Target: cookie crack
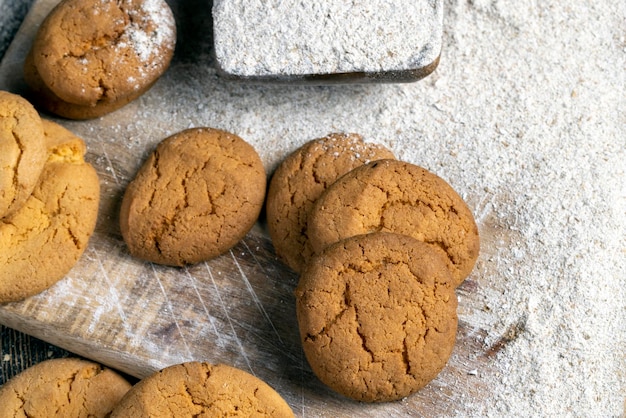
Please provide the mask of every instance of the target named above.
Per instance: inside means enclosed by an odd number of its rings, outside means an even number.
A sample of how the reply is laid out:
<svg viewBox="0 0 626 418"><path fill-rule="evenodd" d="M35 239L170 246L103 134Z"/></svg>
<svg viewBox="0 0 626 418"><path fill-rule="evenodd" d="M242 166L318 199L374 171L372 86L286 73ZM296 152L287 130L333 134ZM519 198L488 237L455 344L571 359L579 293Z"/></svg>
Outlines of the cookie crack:
<svg viewBox="0 0 626 418"><path fill-rule="evenodd" d="M349 261L347 265L340 271L340 274L344 274L350 271L361 274L367 273L371 271L379 270L384 266L388 265L392 265L397 266L406 264L406 262L399 260L395 260L390 256L384 256L381 260L377 262L373 262L369 259L365 257L365 249L360 245L361 251L361 255L365 258L359 258L360 263L356 264L355 262ZM415 279L419 282L421 282L420 278L415 275Z"/></svg>
<svg viewBox="0 0 626 418"><path fill-rule="evenodd" d="M402 359L405 369L405 374L408 375L412 375L409 354L409 346L407 341L407 337L406 330L405 330L405 334L403 340L402 355ZM403 329L405 329L407 323L406 319L403 324Z"/></svg>
<svg viewBox="0 0 626 418"><path fill-rule="evenodd" d="M193 395L189 386L190 385L184 384L184 390L188 397L189 402L200 409L200 411L196 414L192 415L192 417L197 417L201 416L204 409L209 408L213 405L210 403L207 405L201 402L198 402Z"/></svg>
<svg viewBox="0 0 626 418"><path fill-rule="evenodd" d="M53 213L48 216L52 218L55 217L61 217L63 214L63 207L64 209L63 201L69 190L69 186L67 184L62 192L58 195L56 203L56 207ZM81 239L75 234L71 225L66 220L61 222L62 225L65 230L76 248L79 249L81 248ZM55 233L56 236L56 230Z"/></svg>
<svg viewBox="0 0 626 418"><path fill-rule="evenodd" d="M97 103L99 103L103 101L108 95L110 88L106 86L105 81L104 81L103 77L99 77L98 82L98 87L99 91L98 94Z"/></svg>
<svg viewBox="0 0 626 418"><path fill-rule="evenodd" d="M191 206L189 200L189 193L190 195L188 184L190 180L193 176L195 172L195 169L191 174L188 170L181 181L181 185L183 189L182 204L177 207L177 210L188 208Z"/></svg>
<svg viewBox="0 0 626 418"><path fill-rule="evenodd" d="M217 201L226 194L226 184L222 184L220 190L212 190L205 182L205 189L208 202L209 206L202 214L202 216L214 216L218 215L217 207L218 207ZM196 175L197 172L204 173L213 173L210 167L211 163L211 158L210 158L203 162L202 168L195 169L190 173L186 173L185 181L190 178ZM186 198L189 196L185 196Z"/></svg>
<svg viewBox="0 0 626 418"><path fill-rule="evenodd" d="M217 215L217 208L218 206L217 201L221 198L223 198L226 193L226 187L227 186L223 185L220 191L214 192L210 190L207 190L207 195L210 207L208 209L205 213L209 215Z"/></svg>
<svg viewBox="0 0 626 418"><path fill-rule="evenodd" d="M368 347L367 342L367 338L361 329L361 323L359 319L359 310L357 306L353 306L356 316L356 326L355 331L359 338L360 338L361 344L362 349L370 356L370 359L373 363L375 360L375 353Z"/></svg>
<svg viewBox="0 0 626 418"><path fill-rule="evenodd" d="M390 193L387 191L388 198L384 205L380 208L379 215L380 223L369 228L368 227L368 232L378 232L384 230L384 226L386 223L386 219L385 212L393 205L403 205L413 207L418 207L422 205L428 208L438 219L443 217L447 219L447 216L442 216L442 214L446 215L450 213L458 215L457 209L453 206L445 207L439 204L435 204L422 200L413 201L404 199L390 200ZM457 266L463 261L457 261L451 251L452 245L449 244L442 240L430 239L423 239L422 241L428 244L438 247L445 253L447 258L453 266ZM464 226L466 232L470 230ZM384 191L383 189L379 187L380 191Z"/></svg>
<svg viewBox="0 0 626 418"><path fill-rule="evenodd" d="M161 248L161 239L168 229L170 225L170 223L167 219L163 219L159 225L159 228L155 228L153 236L154 247L157 252L162 256L164 255L164 249Z"/></svg>
<svg viewBox="0 0 626 418"><path fill-rule="evenodd" d="M11 226L18 232L10 235L13 240L12 245L18 246L29 239L30 235L38 231L38 225L32 226L27 226L17 225L14 221L11 216L5 218L0 220L0 226L4 225ZM49 221L50 217L49 213L42 208L39 212L39 215ZM36 197L31 195L30 199L32 199L43 203L40 199Z"/></svg>
<svg viewBox="0 0 626 418"><path fill-rule="evenodd" d="M22 141L19 135L18 135L13 128L11 131L14 140L19 150L19 152L16 160L15 167L13 171L13 176L12 180L13 188L15 192L12 197L10 206L12 206L18 197L19 185L19 180L18 171L23 158L23 155L25 151L25 146ZM14 122L14 126L18 126L17 125L19 121L15 115L13 118Z"/></svg>
<svg viewBox="0 0 626 418"><path fill-rule="evenodd" d="M74 245L77 249L80 249L82 245L81 246L81 241L79 237L76 235L75 234L70 226L66 226L66 231L67 229L68 234Z"/></svg>
<svg viewBox="0 0 626 418"><path fill-rule="evenodd" d="M342 318L350 309L355 309L351 305L349 286L345 286L343 294L343 306L339 313L336 314L335 317L328 321L324 327L318 332L314 334L312 333L307 333L305 340L309 341L316 341L320 335L328 335L330 331Z"/></svg>
<svg viewBox="0 0 626 418"><path fill-rule="evenodd" d="M161 411L165 416L169 416L176 417L178 411L175 404L171 402L171 398L175 398L176 394L171 392L171 389L164 384L166 383L157 381L156 388L161 399L165 400L165 402L161 403L162 407L168 411ZM185 384L185 390L187 390L187 386Z"/></svg>
<svg viewBox="0 0 626 418"><path fill-rule="evenodd" d="M336 159L340 157L342 152L346 152L348 150L331 145L321 145L323 149L322 153L315 154L315 158L312 160L311 165L312 168L311 173L315 184L321 185L323 189L327 188L346 171L345 169L336 171L341 167L330 165L330 168L334 169L334 175L328 179L330 181L325 181L316 168L319 164L325 164L319 162L327 157L327 153L332 150L333 152L333 156ZM359 157L352 156L353 161ZM301 170L303 167L301 164Z"/></svg>
<svg viewBox="0 0 626 418"><path fill-rule="evenodd" d="M158 148L153 152L152 165L152 170L157 178L153 181L156 184L162 176L160 165L160 154ZM151 186L152 192L148 201L147 207L151 209L154 205L158 188L157 188L154 184L152 188Z"/></svg>
<svg viewBox="0 0 626 418"><path fill-rule="evenodd" d="M63 382L67 382L69 389L66 393L66 397L67 405L71 405L73 404L71 399L72 387L76 381L78 375L78 371L73 371L67 378L63 380L56 381L57 387L60 387ZM57 408L57 413L61 410L62 406L60 404Z"/></svg>
<svg viewBox="0 0 626 418"><path fill-rule="evenodd" d="M76 53L71 50L67 51L62 54L62 59L70 58L79 61L84 60L88 60L90 57L90 53L102 49L116 45L123 32L117 31L112 35L106 34L97 39L92 39L88 42L83 51Z"/></svg>
<svg viewBox="0 0 626 418"><path fill-rule="evenodd" d="M23 412L24 411L20 411L23 409L26 402L25 395L14 388L12 388L12 389L15 394L16 399L18 399L21 404L19 405L15 408L17 414L17 411ZM18 415L13 415L16 416Z"/></svg>
<svg viewBox="0 0 626 418"><path fill-rule="evenodd" d="M450 253L450 248L451 246L440 240L424 240L425 243L439 248L444 252L445 252L447 257L450 261L452 264L457 265L457 264L454 260L452 255Z"/></svg>

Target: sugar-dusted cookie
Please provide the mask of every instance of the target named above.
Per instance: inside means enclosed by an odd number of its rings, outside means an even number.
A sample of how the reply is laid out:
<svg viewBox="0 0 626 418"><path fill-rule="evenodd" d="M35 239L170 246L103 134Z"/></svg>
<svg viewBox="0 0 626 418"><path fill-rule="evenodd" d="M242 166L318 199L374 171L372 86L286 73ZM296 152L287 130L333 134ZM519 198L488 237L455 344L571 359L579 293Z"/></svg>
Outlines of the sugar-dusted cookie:
<svg viewBox="0 0 626 418"><path fill-rule="evenodd" d="M396 160L382 160L358 167L338 180L318 199L308 218L309 237L314 251L319 252L332 243L351 236L378 231L387 231L408 235L425 242L445 257L456 287L467 277L473 268L479 252L479 234L473 215L463 200L448 183L433 173L413 164Z"/></svg>
<svg viewBox="0 0 626 418"><path fill-rule="evenodd" d="M46 160L46 150L42 123L38 113L28 101L17 95L4 91L0 91L0 218L9 215L21 207L31 194L39 178Z"/></svg>
<svg viewBox="0 0 626 418"><path fill-rule="evenodd" d="M442 256L431 247L411 237L392 233L379 232L365 235L354 236L334 244L312 258L302 274L296 292L297 315L303 348L307 359L315 374L331 388L349 398L369 402L377 402L397 400L417 391L437 376L446 364L454 345L457 326L457 301L450 275Z"/></svg>
<svg viewBox="0 0 626 418"><path fill-rule="evenodd" d="M277 418L294 416L289 406L279 394L266 383L254 376L239 369L224 365L214 365L198 362L189 362L168 367L145 378L135 385L120 402L113 411L111 418L131 417L135 418L186 417L196 416L221 418L229 416L248 417L267 417Z"/></svg>
<svg viewBox="0 0 626 418"><path fill-rule="evenodd" d="M366 143L360 135L352 133L334 133L322 138L309 141L286 158L278 167L273 175L269 186L266 206L268 229L277 255L296 272L301 271L312 252L308 239L307 220L308 213L316 200L329 185L342 175L354 168L368 162L385 158L394 158L393 153L381 145Z"/></svg>
<svg viewBox="0 0 626 418"><path fill-rule="evenodd" d="M127 188L121 205L120 222L122 235L132 255L156 263L177 266L195 263L213 258L227 251L240 241L253 226L259 216L265 198L266 176L262 161L254 148L238 136L224 131L208 128L192 128L173 135L163 141L150 156Z"/></svg>
<svg viewBox="0 0 626 418"><path fill-rule="evenodd" d="M25 370L11 379L0 388L0 418L29 417L57 417L62 418L107 417L113 408L131 387L127 380L112 370L90 361L73 358L64 358L43 361Z"/></svg>
<svg viewBox="0 0 626 418"><path fill-rule="evenodd" d="M172 12L165 0L131 0L111 1L89 0L62 0L47 16L38 30L31 49L32 61L26 62L27 81L40 79L39 89L49 93L52 107L47 110L64 109L59 104L93 107L98 106L101 111L107 109L113 104L126 103L147 90L166 70L172 59L176 41L176 26Z"/></svg>
<svg viewBox="0 0 626 418"><path fill-rule="evenodd" d="M17 212L0 220L0 268L0 303L20 300L45 290L66 275L82 255L95 228L99 203L99 180L95 169L84 160L85 147L83 141L64 128L51 122L44 122L48 152L48 158L38 182L32 194Z"/></svg>

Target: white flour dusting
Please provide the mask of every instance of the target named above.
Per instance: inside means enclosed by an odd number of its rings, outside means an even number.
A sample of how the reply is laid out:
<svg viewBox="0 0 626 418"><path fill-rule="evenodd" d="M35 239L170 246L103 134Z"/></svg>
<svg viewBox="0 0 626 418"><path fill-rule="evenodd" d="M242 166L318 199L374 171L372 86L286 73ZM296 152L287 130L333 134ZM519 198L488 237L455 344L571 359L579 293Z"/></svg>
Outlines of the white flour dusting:
<svg viewBox="0 0 626 418"><path fill-rule="evenodd" d="M626 358L626 183L625 179L626 141L625 71L626 67L625 4L607 1L590 3L580 0L559 4L530 3L511 0L446 1L443 53L440 66L431 76L414 84L322 87L245 86L221 82L213 68L176 64L171 71L194 76L164 78L156 91L145 96L142 105L126 126L118 116L119 131L163 130L160 138L131 137L128 143L129 154L140 155L149 140L155 143L166 135L191 126L212 126L236 132L256 147L270 172L285 156L306 141L336 131L361 133L367 141L379 142L391 148L399 158L426 167L447 180L474 210L481 233L482 250L472 278L478 287L475 294L462 295L459 306L461 322L487 330L484 347L500 346L488 370L468 369L467 386L477 381L491 389L482 399L460 393L453 404L458 416L500 416L619 417L624 408Z"/></svg>
<svg viewBox="0 0 626 418"><path fill-rule="evenodd" d="M150 92L124 109L91 123L73 122L67 124L75 133L92 140L90 151L104 159L107 140L122 140L128 153L112 156L110 183L127 183L153 146L168 135L193 126L209 126L235 132L256 147L270 173L284 157L306 141L337 131L360 133L368 141L379 142L392 149L399 158L426 167L448 181L466 201L475 214L481 235L481 254L471 278L476 290L460 292L459 317L464 327L473 327L485 348L497 348L484 369L471 365L449 397L456 417L546 416L553 417L622 417L626 391L626 113L626 2L574 0L567 2L524 2L513 0L446 0L441 63L435 72L420 82L408 84L329 86L325 87L246 85L224 82L202 56L196 61L177 61ZM473 396L473 387L486 387L488 392Z"/></svg>
<svg viewBox="0 0 626 418"><path fill-rule="evenodd" d="M441 49L442 0L354 0L350 1L340 0L313 2L294 0L214 0L213 5L214 33L216 58L224 71L230 74L241 76L300 75L356 72L376 72L418 69L434 61Z"/></svg>
<svg viewBox="0 0 626 418"><path fill-rule="evenodd" d="M131 8L128 12L132 20L127 29L125 35L127 35L131 44L140 60L145 63L149 63L152 58L162 50L172 48L175 41L175 23L174 18L167 4L162 0L144 0L139 5L139 9ZM132 4L129 0L127 3Z"/></svg>
<svg viewBox="0 0 626 418"><path fill-rule="evenodd" d="M472 370L468 375L493 389L480 400L467 395L454 406L459 416L622 416L626 390L626 178L626 111L625 100L626 49L625 2L528 3L511 0L446 1L441 65L429 78L415 84L305 88L252 87L221 84L211 69L175 87L187 98L183 107L174 98L166 105L182 127L207 124L237 132L258 149L269 171L300 144L333 131L358 132L367 140L386 144L402 159L422 165L449 181L475 212L482 236L482 252L472 278L478 284L477 294L460 298L460 320L488 330L483 343L489 348L515 331L493 358L493 370ZM189 101L199 104L191 113L187 110Z"/></svg>
<svg viewBox="0 0 626 418"><path fill-rule="evenodd" d="M127 139L129 159L137 160L167 135L192 126L211 126L235 132L256 147L270 173L284 157L306 141L337 131L361 133L367 141L380 142L393 150L399 158L426 167L448 181L468 203L476 216L482 239L481 255L471 278L477 285L476 293L462 294L459 307L461 322L485 330L484 347L500 347L487 370L470 368L460 387L469 391L456 395L453 407L459 416L500 416L619 417L624 410L626 334L626 189L625 182L626 139L625 72L626 67L625 4L607 1L590 3L584 0L553 4L520 2L512 0L446 1L442 58L438 69L425 80L413 84L315 87L250 86L222 82L213 67L175 62L168 75L127 114L115 115L116 132ZM469 395L474 381L491 389L480 398ZM157 137L145 134L156 130L163 133Z"/></svg>

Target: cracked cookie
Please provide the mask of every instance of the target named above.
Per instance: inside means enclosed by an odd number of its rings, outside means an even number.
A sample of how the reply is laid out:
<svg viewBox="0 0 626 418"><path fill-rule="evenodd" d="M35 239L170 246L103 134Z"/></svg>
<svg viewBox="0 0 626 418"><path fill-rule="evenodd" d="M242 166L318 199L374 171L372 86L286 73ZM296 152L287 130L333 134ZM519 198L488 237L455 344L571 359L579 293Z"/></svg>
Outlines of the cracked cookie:
<svg viewBox="0 0 626 418"><path fill-rule="evenodd" d="M303 272L296 290L296 308L302 344L307 359L314 373L328 386L342 395L359 401L378 402L398 400L420 389L437 376L447 362L454 346L457 324L457 301L450 273L440 253L433 251L432 247L409 236L383 232L349 237L334 244L312 258Z"/></svg>
<svg viewBox="0 0 626 418"><path fill-rule="evenodd" d="M99 116L120 107L143 94L162 75L169 65L173 56L176 40L176 29L174 17L167 3L162 0L133 0L111 1L81 0L62 0L48 15L38 30L28 58L25 63L25 78L35 91L43 95L39 104L50 111L69 118L82 119Z"/></svg>
<svg viewBox="0 0 626 418"><path fill-rule="evenodd" d="M408 235L427 243L437 252L444 255L456 287L467 277L473 268L479 253L479 234L473 215L461 197L440 177L416 165L396 160L382 160L358 167L335 182L317 201L310 213L308 223L310 242L315 252L319 252L332 243L351 236L379 231L385 231Z"/></svg>
<svg viewBox="0 0 626 418"><path fill-rule="evenodd" d="M352 169L367 162L385 158L395 158L392 152L380 145L364 142L360 135L352 133L335 133L324 137L310 141L288 156L279 166L273 175L269 186L266 206L268 229L277 255L294 271L300 272L313 252L308 241L307 216L316 199L338 178Z"/></svg>
<svg viewBox="0 0 626 418"><path fill-rule="evenodd" d="M266 176L262 162L255 149L237 135L211 128L192 128L173 135L161 142L141 168L127 188L121 205L120 222L122 235L132 255L151 262L175 266L181 266L211 259L227 251L240 241L253 226L259 216L265 198Z"/></svg>
<svg viewBox="0 0 626 418"><path fill-rule="evenodd" d="M0 263L3 267L0 271L0 303L16 301L41 292L51 286L66 275L82 255L95 228L99 203L99 180L95 169L84 161L85 147L83 141L64 128L52 122L43 121L48 157L38 181L31 195L16 212L0 220Z"/></svg>
<svg viewBox="0 0 626 418"><path fill-rule="evenodd" d="M29 102L20 96L4 91L0 91L0 218L10 215L21 207L31 194L43 169L46 158L46 149L42 124L39 114Z"/></svg>
<svg viewBox="0 0 626 418"><path fill-rule="evenodd" d="M66 418L79 417L106 417L123 396L131 387L130 383L117 373L96 363L75 358L64 358L43 361L25 370L0 387L0 418L27 417L62 417Z"/></svg>
<svg viewBox="0 0 626 418"><path fill-rule="evenodd" d="M132 417L182 417L186 416L219 417L233 416L250 417L294 417L293 413L288 405L280 395L266 383L254 376L236 368L224 365L214 365L198 362L189 362L168 367L145 378L135 385L124 397L112 412L111 418Z"/></svg>

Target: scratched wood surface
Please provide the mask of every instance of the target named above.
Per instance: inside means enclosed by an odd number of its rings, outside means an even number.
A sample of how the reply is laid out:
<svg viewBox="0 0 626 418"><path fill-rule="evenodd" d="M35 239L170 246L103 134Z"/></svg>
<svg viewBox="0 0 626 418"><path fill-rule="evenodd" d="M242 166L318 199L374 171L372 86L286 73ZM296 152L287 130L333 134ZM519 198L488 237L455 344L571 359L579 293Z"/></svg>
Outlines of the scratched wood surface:
<svg viewBox="0 0 626 418"><path fill-rule="evenodd" d="M468 399L479 400L488 395L490 390L479 376L491 373L491 359L506 339L488 347L483 343L486 332L479 325L466 322L464 312L481 303L474 301L476 289L488 281L490 265L481 258L474 273L458 290L460 321L457 345L448 365L438 377L420 392L402 401L386 404L366 405L350 401L329 391L312 374L300 349L293 293L298 277L277 260L261 220L244 240L227 253L212 261L181 269L148 264L130 257L119 232L118 221L119 202L125 188L148 153L167 135L190 125L208 126L214 121L193 98L174 94L179 82L193 83L192 77L214 77L214 72L205 70L211 66L209 8L202 1L171 2L179 24L177 55L168 73L145 96L118 112L93 121L68 121L55 119L86 140L89 150L87 158L96 168L101 178L102 196L99 219L95 233L84 256L66 278L47 291L19 303L0 306L0 323L140 378L168 365L193 360L230 364L252 373L266 381L280 392L298 416L364 417L369 416L454 416L455 406ZM0 88L28 96L28 91L22 80L21 66L38 25L54 4L56 0L37 0L0 66ZM282 107L282 90L250 86L230 87L216 78L214 84L226 101L221 105L225 114L230 109L245 133L246 128L234 104L242 95L257 94ZM287 143L261 155L269 172L296 145ZM503 240L499 231L480 224L484 255L493 250L494 242Z"/></svg>

